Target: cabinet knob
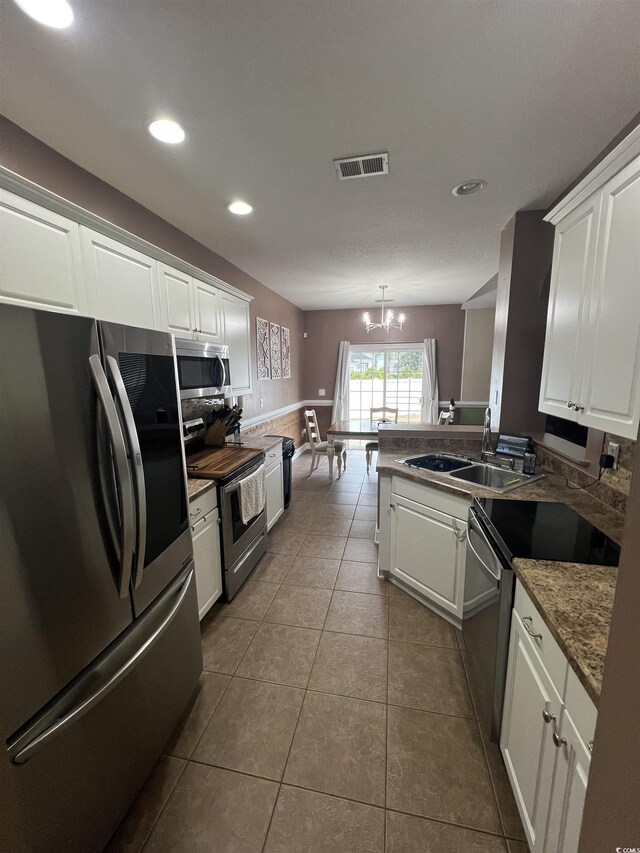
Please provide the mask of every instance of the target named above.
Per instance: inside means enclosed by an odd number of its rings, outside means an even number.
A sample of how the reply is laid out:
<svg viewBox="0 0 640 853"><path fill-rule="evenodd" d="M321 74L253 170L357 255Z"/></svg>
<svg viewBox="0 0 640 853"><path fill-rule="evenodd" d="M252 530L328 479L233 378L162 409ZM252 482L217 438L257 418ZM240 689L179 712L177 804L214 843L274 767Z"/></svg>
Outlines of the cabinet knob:
<svg viewBox="0 0 640 853"><path fill-rule="evenodd" d="M583 411L585 407L578 404L574 404L574 406L573 407L576 412Z"/></svg>
<svg viewBox="0 0 640 853"><path fill-rule="evenodd" d="M590 752L593 752L594 742L592 739L591 741L589 741L587 745Z"/></svg>
<svg viewBox="0 0 640 853"><path fill-rule="evenodd" d="M542 713L543 719L546 724L548 724L556 720L556 715L552 714L545 708Z"/></svg>
<svg viewBox="0 0 640 853"><path fill-rule="evenodd" d="M560 736L555 730L552 736L554 744L558 748L563 747L567 743L566 738Z"/></svg>
<svg viewBox="0 0 640 853"><path fill-rule="evenodd" d="M574 405L575 404L571 401L568 401L567 406L568 408L572 408Z"/></svg>
<svg viewBox="0 0 640 853"><path fill-rule="evenodd" d="M198 331L197 327L196 329L195 327L192 331L194 332L192 333L197 333Z"/></svg>

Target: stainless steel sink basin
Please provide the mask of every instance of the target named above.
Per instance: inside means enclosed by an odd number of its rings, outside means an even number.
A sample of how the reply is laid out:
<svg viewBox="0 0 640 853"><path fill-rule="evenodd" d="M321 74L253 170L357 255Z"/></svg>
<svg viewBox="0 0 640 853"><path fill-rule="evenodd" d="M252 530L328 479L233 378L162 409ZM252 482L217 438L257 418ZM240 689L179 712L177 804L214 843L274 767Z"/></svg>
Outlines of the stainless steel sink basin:
<svg viewBox="0 0 640 853"><path fill-rule="evenodd" d="M445 454L437 453L439 454L430 454L413 457L398 461L408 466L430 471L447 474L469 466L472 464L469 460Z"/></svg>
<svg viewBox="0 0 640 853"><path fill-rule="evenodd" d="M494 491L503 493L528 484L543 477L543 474L533 475L523 474L509 469L505 469L482 463L475 463L462 469L450 472L450 477L489 489Z"/></svg>

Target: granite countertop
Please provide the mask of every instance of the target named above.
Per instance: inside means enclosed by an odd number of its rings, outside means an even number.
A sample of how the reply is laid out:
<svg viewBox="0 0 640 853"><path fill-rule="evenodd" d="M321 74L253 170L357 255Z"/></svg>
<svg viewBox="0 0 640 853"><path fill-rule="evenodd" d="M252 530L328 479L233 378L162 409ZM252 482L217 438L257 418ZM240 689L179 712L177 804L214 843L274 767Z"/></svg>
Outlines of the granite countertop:
<svg viewBox="0 0 640 853"><path fill-rule="evenodd" d="M412 455L398 451L391 452L385 451L378 455L377 471L382 474L394 474L432 487L445 492L467 498L484 497L499 499L561 502L567 504L617 543L621 544L624 528L624 515L608 507L583 490L568 487L563 477L554 473L544 472L544 477L529 484L505 493L499 493L486 488L450 478L443 474L408 467L395 461L403 456ZM447 452L447 448L443 447L439 452Z"/></svg>
<svg viewBox="0 0 640 853"><path fill-rule="evenodd" d="M515 573L541 615L593 702L597 707L601 690L615 590L617 569L611 567L521 559L514 559L513 564Z"/></svg>
<svg viewBox="0 0 640 853"><path fill-rule="evenodd" d="M187 488L188 500L191 501L207 490L216 485L216 480L203 479L187 478Z"/></svg>
<svg viewBox="0 0 640 853"><path fill-rule="evenodd" d="M536 560L514 559L514 570L590 697L597 706L601 688L616 581L617 569L610 567ZM398 475L443 491L472 499L481 496L500 499L562 502L571 507L617 543L621 545L624 528L624 515L603 504L587 492L569 487L561 476L544 471L545 477L528 485L503 494L470 484L452 480L445 475L410 468L394 461L402 455L402 451L379 453L377 469L379 473Z"/></svg>

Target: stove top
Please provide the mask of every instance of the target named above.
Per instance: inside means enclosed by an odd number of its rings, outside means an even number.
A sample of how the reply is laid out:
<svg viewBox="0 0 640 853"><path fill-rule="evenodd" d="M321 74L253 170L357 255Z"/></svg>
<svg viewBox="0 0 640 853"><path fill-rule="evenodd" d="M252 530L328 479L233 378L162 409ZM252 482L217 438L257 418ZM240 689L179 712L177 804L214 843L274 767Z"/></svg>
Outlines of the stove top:
<svg viewBox="0 0 640 853"><path fill-rule="evenodd" d="M618 566L620 549L616 543L575 511L563 503L481 498L476 498L474 503L479 515L507 559L522 558L601 565Z"/></svg>

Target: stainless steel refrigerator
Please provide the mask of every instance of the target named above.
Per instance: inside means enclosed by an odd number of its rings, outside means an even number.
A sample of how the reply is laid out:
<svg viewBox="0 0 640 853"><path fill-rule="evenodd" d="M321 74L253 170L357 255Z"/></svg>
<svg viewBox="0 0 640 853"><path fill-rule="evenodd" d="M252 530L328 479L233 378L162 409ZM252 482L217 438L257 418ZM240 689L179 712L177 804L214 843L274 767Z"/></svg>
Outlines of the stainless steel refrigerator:
<svg viewBox="0 0 640 853"><path fill-rule="evenodd" d="M0 727L3 751L0 767L0 847L13 852L100 851L125 813L168 740L197 683L202 663L173 341L170 335L21 307L0 304Z"/></svg>

